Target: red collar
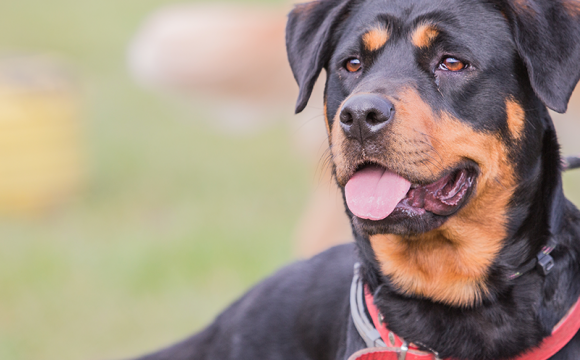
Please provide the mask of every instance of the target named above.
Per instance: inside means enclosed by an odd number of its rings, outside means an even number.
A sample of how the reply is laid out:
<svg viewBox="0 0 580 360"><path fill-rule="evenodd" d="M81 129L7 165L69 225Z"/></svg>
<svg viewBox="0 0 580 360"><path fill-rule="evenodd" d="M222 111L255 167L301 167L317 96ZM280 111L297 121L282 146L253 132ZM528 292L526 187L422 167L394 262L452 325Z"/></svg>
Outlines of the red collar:
<svg viewBox="0 0 580 360"><path fill-rule="evenodd" d="M374 325L387 347L383 347L367 348L359 351L352 355L348 360L438 360L436 353L420 351L417 347L412 344L408 344L402 339L388 329L384 323L380 320L382 317L374 304L374 299L372 294L365 289L365 300L368 311L371 316ZM540 345L530 351L511 360L546 360L555 354L565 346L574 336L580 328L580 300L573 305L573 306L562 320L554 327L550 336L544 339Z"/></svg>

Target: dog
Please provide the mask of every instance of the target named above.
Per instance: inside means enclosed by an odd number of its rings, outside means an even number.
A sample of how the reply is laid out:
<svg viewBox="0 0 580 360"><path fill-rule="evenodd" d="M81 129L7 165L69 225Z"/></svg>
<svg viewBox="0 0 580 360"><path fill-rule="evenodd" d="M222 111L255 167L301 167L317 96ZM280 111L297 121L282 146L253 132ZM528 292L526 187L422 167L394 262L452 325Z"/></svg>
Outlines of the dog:
<svg viewBox="0 0 580 360"><path fill-rule="evenodd" d="M141 358L145 360L226 359L442 359L468 360L533 359L580 359L580 212L563 195L561 175L563 166L556 135L547 108L564 113L571 94L580 77L580 2L573 0L323 0L297 5L289 15L286 38L289 63L300 88L295 112L305 108L314 84L323 68L327 74L324 98L324 111L334 175L342 191L356 244L340 245L310 259L290 265L256 286L222 313L205 330L177 344Z"/></svg>

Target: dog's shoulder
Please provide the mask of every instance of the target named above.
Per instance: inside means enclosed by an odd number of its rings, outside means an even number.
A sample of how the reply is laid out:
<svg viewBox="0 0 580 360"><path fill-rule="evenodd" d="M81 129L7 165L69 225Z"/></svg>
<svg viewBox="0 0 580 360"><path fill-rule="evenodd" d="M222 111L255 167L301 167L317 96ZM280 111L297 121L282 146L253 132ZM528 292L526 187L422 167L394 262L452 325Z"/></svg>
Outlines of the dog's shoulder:
<svg viewBox="0 0 580 360"><path fill-rule="evenodd" d="M351 243L334 247L309 259L296 262L285 267L255 286L216 318L208 328L194 336L159 352L145 357L140 360L183 359L253 359L257 358L280 359L310 359L344 352L344 347L346 343L349 312L349 292L356 252L355 245Z"/></svg>

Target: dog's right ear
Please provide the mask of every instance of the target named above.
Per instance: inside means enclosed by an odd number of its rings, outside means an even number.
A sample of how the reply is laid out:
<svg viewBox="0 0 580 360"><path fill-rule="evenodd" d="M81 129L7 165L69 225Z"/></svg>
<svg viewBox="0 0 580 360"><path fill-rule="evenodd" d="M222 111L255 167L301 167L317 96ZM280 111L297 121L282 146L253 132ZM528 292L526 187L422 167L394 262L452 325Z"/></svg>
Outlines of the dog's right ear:
<svg viewBox="0 0 580 360"><path fill-rule="evenodd" d="M332 53L332 35L341 21L348 15L350 0L318 0L312 2L296 5L289 15L286 31L286 44L288 57L293 74L299 86L299 95L294 112L299 113L306 107L314 85L322 69L328 61Z"/></svg>

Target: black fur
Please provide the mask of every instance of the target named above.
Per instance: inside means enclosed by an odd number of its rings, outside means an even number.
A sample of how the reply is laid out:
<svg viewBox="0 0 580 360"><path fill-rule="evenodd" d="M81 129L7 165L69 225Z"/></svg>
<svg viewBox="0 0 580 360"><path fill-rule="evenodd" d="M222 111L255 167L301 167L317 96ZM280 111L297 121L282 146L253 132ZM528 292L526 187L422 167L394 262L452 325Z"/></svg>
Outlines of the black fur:
<svg viewBox="0 0 580 360"><path fill-rule="evenodd" d="M349 291L354 261L361 261L364 281L375 294L375 302L392 330L405 339L438 351L441 357L462 360L495 360L508 359L531 349L541 342L580 296L580 212L563 196L559 145L546 106L564 112L572 91L580 77L580 11L574 14L573 0L322 0L296 7L288 17L287 45L290 64L300 88L296 112L305 107L317 77L323 68L327 71L325 98L330 123L343 100L354 91L380 91L385 93L402 84L412 84L432 109L450 111L478 131L499 133L507 147L518 178L517 188L510 202L506 239L487 276L489 294L479 303L469 307L454 307L422 298L401 294L382 273L367 236L355 228L356 245L339 246L308 260L289 266L255 287L225 311L204 331L164 350L141 358L145 360L228 359L344 359L365 346L349 316ZM340 72L344 61L355 51L359 51L361 29L378 16L387 21L395 46L362 55L368 68L357 78L347 78ZM415 23L428 19L443 25L446 31L435 46L422 52L397 40L409 25L405 21L412 18ZM463 81L432 77L433 60L449 49L468 58L479 70ZM549 240L557 244L553 254L555 269L545 277L534 270L512 281L507 276L536 255ZM526 125L520 141L513 141L507 134L505 100L508 96L516 99L526 111ZM578 335L551 360L580 359L580 339Z"/></svg>

